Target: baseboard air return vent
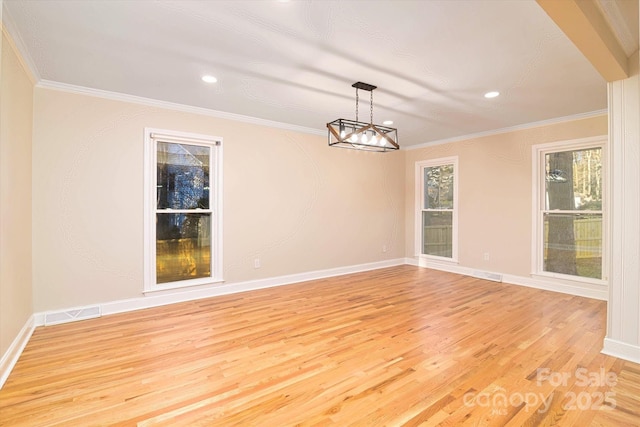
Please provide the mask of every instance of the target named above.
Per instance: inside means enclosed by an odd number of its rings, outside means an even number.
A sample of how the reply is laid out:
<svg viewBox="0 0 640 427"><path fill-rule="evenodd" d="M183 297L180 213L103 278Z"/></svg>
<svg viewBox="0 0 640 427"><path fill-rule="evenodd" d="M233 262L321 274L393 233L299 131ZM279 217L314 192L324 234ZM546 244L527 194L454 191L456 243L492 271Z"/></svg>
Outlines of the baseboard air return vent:
<svg viewBox="0 0 640 427"><path fill-rule="evenodd" d="M56 312L49 312L45 314L45 326L47 326L65 323L82 320L96 318L101 316L101 306L88 306L80 308Z"/></svg>
<svg viewBox="0 0 640 427"><path fill-rule="evenodd" d="M503 277L502 274L482 271L473 271L472 276L477 278L498 282L502 282Z"/></svg>

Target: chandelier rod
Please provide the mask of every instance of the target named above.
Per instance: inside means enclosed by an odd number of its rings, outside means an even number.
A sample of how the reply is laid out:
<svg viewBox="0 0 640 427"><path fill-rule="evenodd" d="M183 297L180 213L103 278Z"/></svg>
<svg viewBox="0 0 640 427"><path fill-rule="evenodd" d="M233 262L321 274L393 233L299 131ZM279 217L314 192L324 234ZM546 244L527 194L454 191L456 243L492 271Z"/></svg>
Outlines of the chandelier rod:
<svg viewBox="0 0 640 427"><path fill-rule="evenodd" d="M370 124L373 125L373 91L374 90L370 91Z"/></svg>
<svg viewBox="0 0 640 427"><path fill-rule="evenodd" d="M358 121L358 116L359 110L358 112L359 104L359 100L358 87L356 87L356 108L355 112L356 122Z"/></svg>

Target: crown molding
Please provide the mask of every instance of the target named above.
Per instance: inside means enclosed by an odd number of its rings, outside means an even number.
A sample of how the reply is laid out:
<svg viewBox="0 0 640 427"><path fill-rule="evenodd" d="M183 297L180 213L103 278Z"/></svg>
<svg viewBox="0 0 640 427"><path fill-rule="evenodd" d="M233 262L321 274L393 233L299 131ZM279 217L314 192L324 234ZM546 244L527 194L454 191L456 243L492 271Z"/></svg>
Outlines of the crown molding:
<svg viewBox="0 0 640 427"><path fill-rule="evenodd" d="M208 116L218 118L242 122L303 133L322 136L326 136L326 130L317 129L264 119L232 113L165 101L121 93L68 84L47 80L40 80L35 87L61 91L71 93L92 96L112 100L126 102L165 109Z"/></svg>
<svg viewBox="0 0 640 427"><path fill-rule="evenodd" d="M603 109L594 111L582 113L534 122L508 127L498 129L463 135L455 137L432 141L415 145L405 146L404 150L411 150L449 143L463 141L483 137L496 135L511 132L529 129L577 120L585 119L608 114L608 109Z"/></svg>
<svg viewBox="0 0 640 427"><path fill-rule="evenodd" d="M1 12L2 22L2 32L8 40L10 45L17 55L20 63L21 63L32 83L36 84L41 78L34 61L30 55L13 19L7 7L5 2L1 1L2 8Z"/></svg>

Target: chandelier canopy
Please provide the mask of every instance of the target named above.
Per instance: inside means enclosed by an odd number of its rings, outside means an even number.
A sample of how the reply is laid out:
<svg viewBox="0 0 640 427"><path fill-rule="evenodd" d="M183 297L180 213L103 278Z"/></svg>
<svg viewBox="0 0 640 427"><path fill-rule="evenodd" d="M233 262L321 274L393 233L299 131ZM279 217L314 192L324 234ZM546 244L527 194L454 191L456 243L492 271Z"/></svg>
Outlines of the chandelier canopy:
<svg viewBox="0 0 640 427"><path fill-rule="evenodd" d="M356 90L356 111L355 120L343 119L337 119L327 124L328 132L329 146L379 152L385 152L399 149L397 134L397 129L373 123L373 90L378 87L362 82L357 82L352 85ZM358 92L359 88L370 92L370 119L369 123L358 121L359 96Z"/></svg>

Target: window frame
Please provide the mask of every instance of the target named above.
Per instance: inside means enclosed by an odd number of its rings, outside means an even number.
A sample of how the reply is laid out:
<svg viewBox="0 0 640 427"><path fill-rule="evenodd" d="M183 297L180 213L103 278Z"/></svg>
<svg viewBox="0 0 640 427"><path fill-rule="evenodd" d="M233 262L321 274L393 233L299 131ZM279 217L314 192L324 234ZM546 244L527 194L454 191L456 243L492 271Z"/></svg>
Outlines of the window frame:
<svg viewBox="0 0 640 427"><path fill-rule="evenodd" d="M609 240L609 187L608 138L605 134L600 136L591 137L533 145L532 150L532 231L531 276L546 280L550 279L561 283L574 284L578 282L584 284L603 286L608 285L609 272L608 268ZM561 210L546 210L546 187L544 179L546 172L545 155L553 153L601 148L602 188L602 207L600 211L602 216L602 246L601 250L602 264L602 275L601 279L544 271L544 215L549 212L561 214L567 212L574 214L581 213L586 214L596 212L591 210L582 211L578 210L567 211Z"/></svg>
<svg viewBox="0 0 640 427"><path fill-rule="evenodd" d="M441 158L418 161L415 164L415 255L420 259L430 260L445 263L458 264L458 211L459 165L458 156L450 156ZM423 238L422 215L424 211L452 211L452 258L423 253ZM453 165L453 209L424 209L424 172L425 168L440 166Z"/></svg>
<svg viewBox="0 0 640 427"><path fill-rule="evenodd" d="M144 128L144 284L144 293L218 283L223 282L222 231L222 190L223 186L222 161L222 137L153 128ZM157 189L157 142L206 146L211 148L209 171L210 186L214 190L209 192L210 202L209 209L199 211L203 213L210 213L211 253L211 276L207 277L183 280L158 284L156 276L156 215L158 210L156 205ZM179 213L186 210L176 210L171 213Z"/></svg>

